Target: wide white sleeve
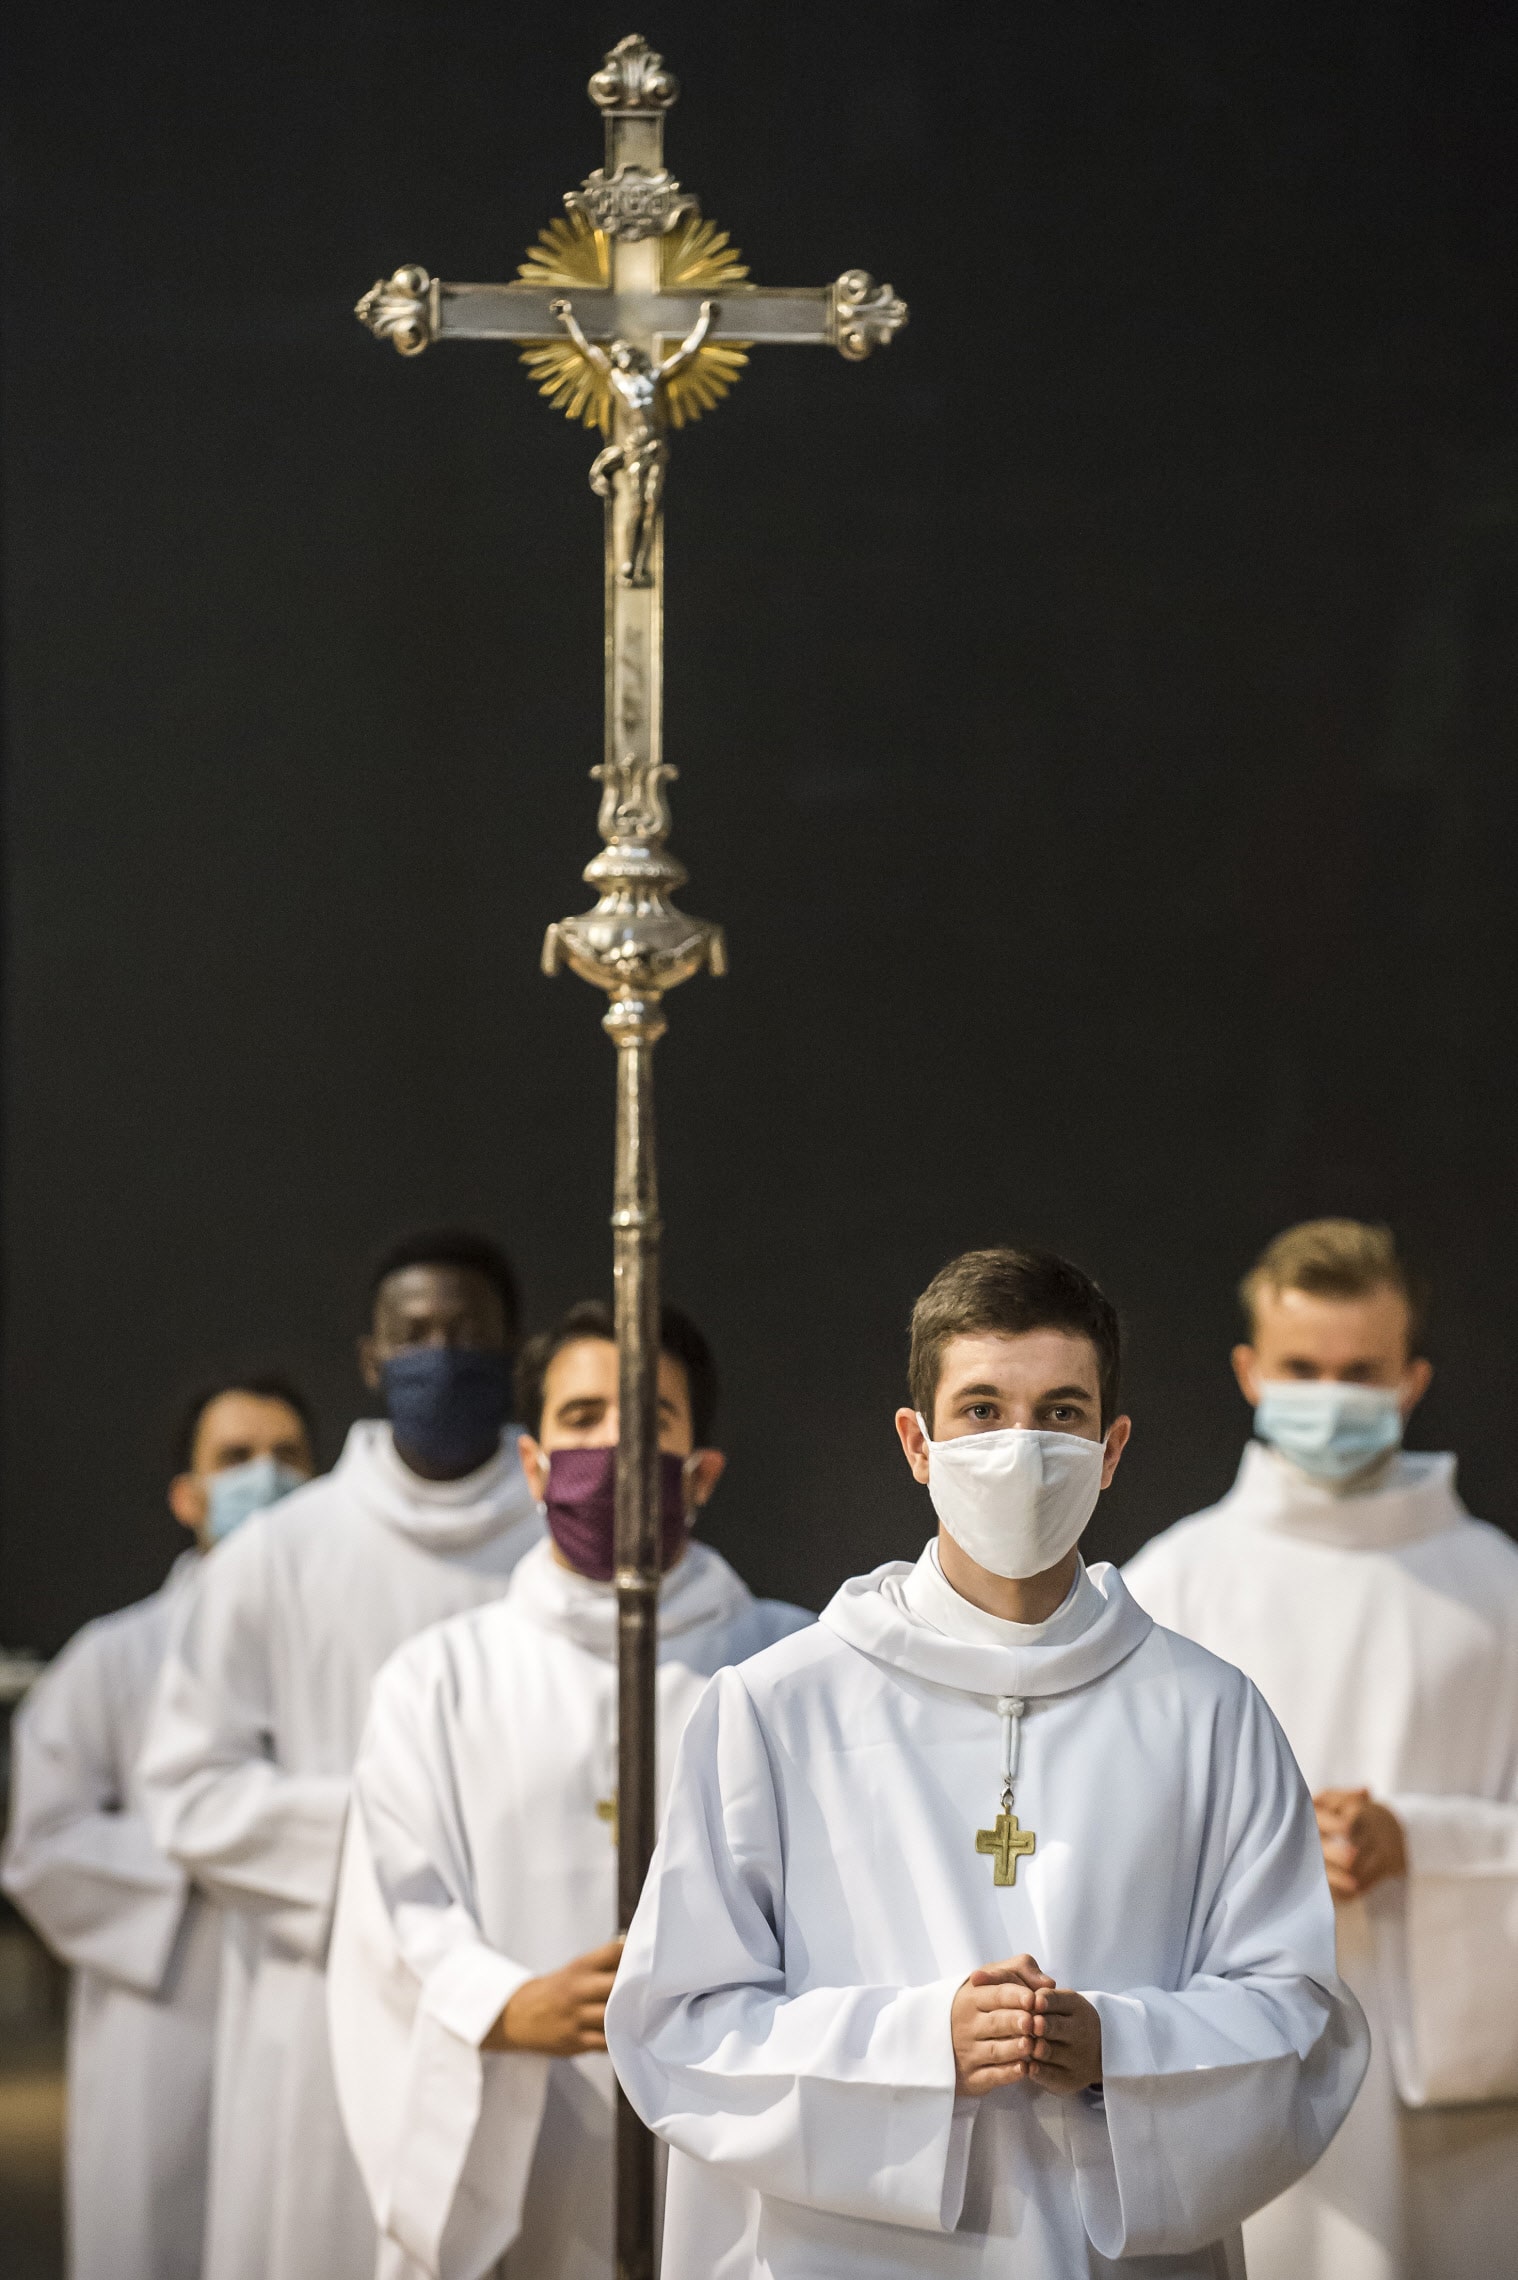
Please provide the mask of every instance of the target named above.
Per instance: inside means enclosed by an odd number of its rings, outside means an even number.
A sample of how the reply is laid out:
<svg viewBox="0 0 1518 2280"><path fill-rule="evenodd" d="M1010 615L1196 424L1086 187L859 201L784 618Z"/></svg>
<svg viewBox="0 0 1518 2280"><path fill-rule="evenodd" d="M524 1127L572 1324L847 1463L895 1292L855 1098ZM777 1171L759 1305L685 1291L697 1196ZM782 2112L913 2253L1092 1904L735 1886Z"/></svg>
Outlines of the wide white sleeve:
<svg viewBox="0 0 1518 2280"><path fill-rule="evenodd" d="M1518 2097L1518 1803L1455 1795L1399 1794L1383 1798L1403 1826L1408 1872L1374 1889L1369 1905L1377 1943L1378 1976L1395 2084L1403 2101L1412 2106L1471 2103Z"/></svg>
<svg viewBox="0 0 1518 2280"><path fill-rule="evenodd" d="M388 2280L421 2273L452 2280L493 2267L518 2233L552 2062L536 2053L481 2053L480 2042L531 1971L489 1945L475 1917L467 1846L454 1805L457 1777L429 1696L424 1663L408 1654L380 1674L358 1763L329 1963L329 2009L334 2067L344 2119L386 2245L382 2264Z"/></svg>
<svg viewBox="0 0 1518 2280"><path fill-rule="evenodd" d="M219 1903L257 1915L271 1938L297 1955L320 1962L326 1946L348 1789L343 1779L294 1773L281 1765L271 1677L271 1644L280 1615L269 1571L262 1523L254 1521L213 1552L167 1654L151 1710L138 1774L156 1840Z"/></svg>
<svg viewBox="0 0 1518 2280"><path fill-rule="evenodd" d="M972 2117L957 2114L949 2011L958 1980L913 1987L839 1986L788 1993L784 1955L783 1852L774 1782L759 1718L738 1670L716 1675L688 1724L677 1758L665 1823L605 2015L607 2040L622 2087L646 2123L671 2145L758 2191L836 2214L934 2230L953 2229L962 2199Z"/></svg>
<svg viewBox="0 0 1518 2280"><path fill-rule="evenodd" d="M1102 2023L1102 2096L1071 2101L1070 2124L1082 2218L1094 2247L1106 2258L1181 2254L1217 2241L1304 2174L1322 2153L1349 2110L1369 2059L1369 2035L1358 2004L1336 1975L1333 1913L1310 1798L1284 1738L1257 1691L1241 1678L1238 1721L1221 1720L1212 1744L1211 1794L1197 1802L1211 1824L1204 1836L1187 1975L1179 1988L1086 1989Z"/></svg>
<svg viewBox="0 0 1518 2280"><path fill-rule="evenodd" d="M143 1815L127 1804L126 1769L118 1761L122 1706L113 1683L109 1635L93 1625L66 1648L20 1708L12 1726L12 1808L0 1882L57 1956L70 1965L102 1974L148 1995L164 1983L190 1889L184 1870L161 1852Z"/></svg>

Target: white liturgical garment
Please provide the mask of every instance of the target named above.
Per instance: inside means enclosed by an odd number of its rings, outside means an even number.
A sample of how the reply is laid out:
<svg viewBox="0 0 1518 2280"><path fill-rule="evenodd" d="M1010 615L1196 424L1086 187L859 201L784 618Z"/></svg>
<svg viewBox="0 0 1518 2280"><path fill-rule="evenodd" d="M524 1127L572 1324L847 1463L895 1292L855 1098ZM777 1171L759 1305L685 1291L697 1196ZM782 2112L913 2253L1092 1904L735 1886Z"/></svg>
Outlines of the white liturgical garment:
<svg viewBox="0 0 1518 2280"><path fill-rule="evenodd" d="M337 1468L244 1524L208 1562L190 1614L166 1663L145 1742L142 1779L158 1840L227 1910L223 1995L218 2027L205 2280L373 2280L377 2237L341 2123L328 2054L323 1968L351 1775L375 1673L401 1643L427 1624L495 1598L543 1527L508 1432L492 1462L460 1482L426 1483L400 1462L387 1424L365 1420L352 1428Z"/></svg>
<svg viewBox="0 0 1518 2280"><path fill-rule="evenodd" d="M183 1869L162 1854L148 1829L135 1777L136 1752L175 1613L202 1563L186 1552L158 1594L83 1628L35 1684L12 1724L12 1818L4 1855L3 1886L57 1956L72 1968L68 2038L67 2219L70 2280L198 2280L201 2266L213 2041L220 1945L218 1913L195 1894Z"/></svg>
<svg viewBox="0 0 1518 2280"><path fill-rule="evenodd" d="M616 1593L559 1565L546 1542L525 1557L501 1603L435 1627L402 1650L379 1676L359 1762L328 1976L334 2062L342 2107L383 2233L381 2280L469 2280L500 2267L511 2280L589 2280L613 2274L613 2083L607 2058L480 2052L477 2044L522 1983L604 1943L616 1932L615 1845L608 1812L616 1781ZM661 1590L657 1748L663 1769L711 1673L813 1620L795 1607L758 1601L712 1549L693 1542Z"/></svg>
<svg viewBox="0 0 1518 2280"><path fill-rule="evenodd" d="M915 1569L896 1562L843 1586L816 1628L715 1679L687 1727L659 1846L607 2013L610 2052L631 2101L670 2146L663 2280L1075 2280L1137 2256L1147 2280L1237 2273L1238 2223L1314 2160L1348 2108L1366 2063L1365 2022L1334 1974L1332 1913L1309 1800L1278 1728L1247 1679L1149 1621L1108 1566L1085 1572L1047 1626L1006 1625L967 1606L943 1580L931 1545ZM1101 2014L1105 2091L1066 2099L1023 2083L957 2102L949 2008L972 1969L1026 1951ZM1021 1710L1015 1814L1037 1845L1004 1886L975 1842L999 1811L1004 1720Z"/></svg>
<svg viewBox="0 0 1518 2280"><path fill-rule="evenodd" d="M1518 2075L1518 1548L1493 1528L1471 1520L1455 1493L1452 1456L1399 1454L1368 1491L1335 1494L1260 1442L1249 1443L1234 1487L1219 1505L1172 1528L1141 1550L1125 1572L1135 1595L1155 1617L1238 1664L1258 1684L1285 1729L1311 1788L1366 1787L1396 1813L1404 1830L1409 1872L1337 1910L1339 1966L1369 2013L1376 2049L1364 2091L1341 2137L1315 2171L1247 2231L1251 2280L1443 2280L1444 2274L1518 2275L1518 2103Z"/></svg>

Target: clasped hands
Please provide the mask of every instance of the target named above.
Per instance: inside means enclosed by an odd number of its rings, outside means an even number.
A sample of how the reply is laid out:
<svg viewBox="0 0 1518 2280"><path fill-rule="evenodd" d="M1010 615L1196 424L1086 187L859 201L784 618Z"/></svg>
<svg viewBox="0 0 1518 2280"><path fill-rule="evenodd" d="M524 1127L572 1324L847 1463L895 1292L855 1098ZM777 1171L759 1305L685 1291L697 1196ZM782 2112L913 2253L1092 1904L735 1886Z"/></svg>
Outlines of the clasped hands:
<svg viewBox="0 0 1518 2280"><path fill-rule="evenodd" d="M957 2095L979 2097L1004 2084L1028 2081L1057 2095L1068 2096L1100 2083L1102 2075L1101 2015L1083 1995L1058 1987L1028 1954L973 1971L957 1990L950 2011Z"/></svg>
<svg viewBox="0 0 1518 2280"><path fill-rule="evenodd" d="M978 2097L1003 2084L1027 2080L1058 2095L1071 2095L1101 2080L1101 2024L1096 2008L1075 1991L1058 1989L1031 1956L1025 1955L972 1972L956 1993L950 2010L957 2094ZM531 2051L562 2058L605 2049L604 2014L624 1942L619 1937L518 1988L481 2042L484 2051Z"/></svg>
<svg viewBox="0 0 1518 2280"><path fill-rule="evenodd" d="M621 1935L552 1972L524 1982L513 1994L479 2045L483 2051L530 2051L560 2058L605 2050L604 2015L624 1943Z"/></svg>
<svg viewBox="0 0 1518 2280"><path fill-rule="evenodd" d="M1383 1879L1405 1874L1407 1865L1403 1830L1394 1813L1363 1789L1323 1789L1313 1800L1330 1890L1336 1901L1360 1897Z"/></svg>

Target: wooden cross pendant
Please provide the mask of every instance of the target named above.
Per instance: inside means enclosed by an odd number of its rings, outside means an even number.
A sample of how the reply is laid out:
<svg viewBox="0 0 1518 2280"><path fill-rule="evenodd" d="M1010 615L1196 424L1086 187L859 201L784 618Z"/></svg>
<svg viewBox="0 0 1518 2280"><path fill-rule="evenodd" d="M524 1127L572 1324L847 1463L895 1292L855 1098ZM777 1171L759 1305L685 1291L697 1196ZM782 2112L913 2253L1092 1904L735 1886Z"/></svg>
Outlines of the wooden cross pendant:
<svg viewBox="0 0 1518 2280"><path fill-rule="evenodd" d="M993 1828L976 1831L976 1853L994 1857L994 1884L1003 1887L1016 1885L1017 1858L1033 1854L1036 1846L1035 1832L1021 1830L1016 1816L1004 1809L998 1816Z"/></svg>
<svg viewBox="0 0 1518 2280"><path fill-rule="evenodd" d="M613 1845L617 1844L619 1832L618 1823L618 1801L615 1795L597 1801L595 1807L596 1816L608 1825Z"/></svg>

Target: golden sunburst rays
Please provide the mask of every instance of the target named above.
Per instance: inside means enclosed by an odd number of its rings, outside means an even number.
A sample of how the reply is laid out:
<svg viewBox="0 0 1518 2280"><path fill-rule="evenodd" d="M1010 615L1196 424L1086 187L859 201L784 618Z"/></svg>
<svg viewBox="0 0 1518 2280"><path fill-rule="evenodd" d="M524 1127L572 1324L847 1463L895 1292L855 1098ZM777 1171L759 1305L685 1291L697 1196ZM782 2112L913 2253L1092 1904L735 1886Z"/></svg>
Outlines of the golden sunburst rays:
<svg viewBox="0 0 1518 2280"><path fill-rule="evenodd" d="M605 288L610 280L607 238L576 208L543 229L517 271L522 280L568 293L578 288ZM604 378L589 368L566 337L526 345L521 360L551 405L576 422L610 432L609 388ZM661 243L664 287L711 293L747 278L748 270L726 232L701 217L687 214ZM731 389L748 360L744 344L723 341L704 345L690 364L666 385L665 398L669 423L677 430L715 407Z"/></svg>

